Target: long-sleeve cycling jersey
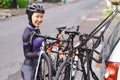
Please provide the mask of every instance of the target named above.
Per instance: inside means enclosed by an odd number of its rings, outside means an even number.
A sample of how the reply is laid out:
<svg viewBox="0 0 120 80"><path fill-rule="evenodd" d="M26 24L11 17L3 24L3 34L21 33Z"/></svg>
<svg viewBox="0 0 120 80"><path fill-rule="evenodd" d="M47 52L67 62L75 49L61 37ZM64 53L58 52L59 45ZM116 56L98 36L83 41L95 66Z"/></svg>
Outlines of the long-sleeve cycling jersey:
<svg viewBox="0 0 120 80"><path fill-rule="evenodd" d="M30 44L30 39L32 35L32 34L35 30L35 33L40 34L40 30L38 29L33 28L30 24L29 27L28 25L24 31L23 36L22 34L23 44L23 49L25 58L24 63L24 64L28 65L33 66L35 62L34 63L35 59L39 58L38 57L38 52L40 51L40 47L42 43L42 41L43 39L39 37L33 36L32 41Z"/></svg>

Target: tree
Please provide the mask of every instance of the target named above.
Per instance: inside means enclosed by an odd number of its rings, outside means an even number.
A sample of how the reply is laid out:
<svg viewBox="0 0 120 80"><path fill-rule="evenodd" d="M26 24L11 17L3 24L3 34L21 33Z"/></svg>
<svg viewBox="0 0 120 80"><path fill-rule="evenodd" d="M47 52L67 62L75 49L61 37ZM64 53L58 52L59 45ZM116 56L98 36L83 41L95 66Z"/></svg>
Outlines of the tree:
<svg viewBox="0 0 120 80"><path fill-rule="evenodd" d="M17 0L12 0L12 7L17 9Z"/></svg>

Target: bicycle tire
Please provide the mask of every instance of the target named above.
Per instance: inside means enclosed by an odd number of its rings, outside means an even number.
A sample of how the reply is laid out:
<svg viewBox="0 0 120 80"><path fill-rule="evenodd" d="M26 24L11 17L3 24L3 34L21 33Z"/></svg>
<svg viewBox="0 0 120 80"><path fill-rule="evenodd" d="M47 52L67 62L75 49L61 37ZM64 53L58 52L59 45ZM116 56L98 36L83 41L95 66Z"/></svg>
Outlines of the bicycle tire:
<svg viewBox="0 0 120 80"><path fill-rule="evenodd" d="M40 64L39 67L37 75L37 79L35 80L52 80L52 71L51 62L48 56L48 54L47 56L44 52L41 56ZM33 80L34 80L34 79L33 78Z"/></svg>
<svg viewBox="0 0 120 80"><path fill-rule="evenodd" d="M71 66L69 62L66 60L60 65L60 66L56 74L55 79L56 80L70 80L70 66ZM62 75L63 73L63 77Z"/></svg>

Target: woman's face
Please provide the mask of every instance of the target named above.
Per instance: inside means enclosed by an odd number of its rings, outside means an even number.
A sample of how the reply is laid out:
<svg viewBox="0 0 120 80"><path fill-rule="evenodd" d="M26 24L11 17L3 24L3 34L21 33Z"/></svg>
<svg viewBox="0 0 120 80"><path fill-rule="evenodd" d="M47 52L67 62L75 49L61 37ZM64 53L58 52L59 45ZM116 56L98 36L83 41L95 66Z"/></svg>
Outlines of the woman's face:
<svg viewBox="0 0 120 80"><path fill-rule="evenodd" d="M42 13L34 12L32 16L32 22L34 26L39 27L43 20L43 15L45 14Z"/></svg>

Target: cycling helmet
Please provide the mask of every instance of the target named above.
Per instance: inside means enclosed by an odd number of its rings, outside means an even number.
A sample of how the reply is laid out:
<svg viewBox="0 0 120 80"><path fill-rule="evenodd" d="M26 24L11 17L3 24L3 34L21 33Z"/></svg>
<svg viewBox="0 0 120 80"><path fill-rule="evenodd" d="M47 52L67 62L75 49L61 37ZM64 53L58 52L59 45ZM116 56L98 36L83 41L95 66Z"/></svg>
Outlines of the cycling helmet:
<svg viewBox="0 0 120 80"><path fill-rule="evenodd" d="M44 14L45 12L44 8L42 4L33 2L34 3L29 3L26 9L26 14L29 14L35 12L39 12Z"/></svg>

